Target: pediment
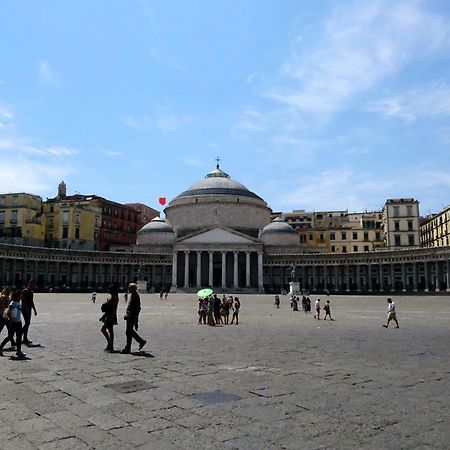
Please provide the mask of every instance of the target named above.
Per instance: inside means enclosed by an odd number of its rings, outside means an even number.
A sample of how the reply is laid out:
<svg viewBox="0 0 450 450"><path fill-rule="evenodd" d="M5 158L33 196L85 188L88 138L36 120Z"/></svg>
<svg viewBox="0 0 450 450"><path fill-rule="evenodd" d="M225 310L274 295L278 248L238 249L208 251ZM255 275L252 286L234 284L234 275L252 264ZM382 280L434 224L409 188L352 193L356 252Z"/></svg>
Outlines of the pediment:
<svg viewBox="0 0 450 450"><path fill-rule="evenodd" d="M177 242L185 244L254 244L258 242L256 239L253 239L233 230L220 228L207 229L209 230L199 232L181 239Z"/></svg>

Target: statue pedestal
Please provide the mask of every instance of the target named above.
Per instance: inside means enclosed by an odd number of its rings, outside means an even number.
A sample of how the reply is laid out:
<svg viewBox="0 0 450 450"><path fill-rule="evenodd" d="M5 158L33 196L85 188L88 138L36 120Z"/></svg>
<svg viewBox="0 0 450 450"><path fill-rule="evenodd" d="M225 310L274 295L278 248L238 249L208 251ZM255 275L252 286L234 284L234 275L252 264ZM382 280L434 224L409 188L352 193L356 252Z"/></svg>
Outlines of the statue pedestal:
<svg viewBox="0 0 450 450"><path fill-rule="evenodd" d="M147 293L147 282L144 280L139 280L136 282L137 286L138 293Z"/></svg>
<svg viewBox="0 0 450 450"><path fill-rule="evenodd" d="M289 282L289 295L300 295L300 283L298 282L291 282L293 281Z"/></svg>

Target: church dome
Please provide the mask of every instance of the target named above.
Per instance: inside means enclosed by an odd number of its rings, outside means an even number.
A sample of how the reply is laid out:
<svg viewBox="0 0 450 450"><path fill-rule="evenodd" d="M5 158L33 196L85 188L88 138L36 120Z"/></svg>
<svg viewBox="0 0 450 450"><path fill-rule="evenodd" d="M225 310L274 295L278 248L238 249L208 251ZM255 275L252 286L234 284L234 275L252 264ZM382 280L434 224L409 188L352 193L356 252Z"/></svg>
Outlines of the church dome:
<svg viewBox="0 0 450 450"><path fill-rule="evenodd" d="M261 237L265 234L294 233L295 233L295 231L292 226L291 226L280 217L275 218L270 224L266 225L261 231Z"/></svg>
<svg viewBox="0 0 450 450"><path fill-rule="evenodd" d="M169 202L164 211L168 220L176 231L179 237L204 229L219 227L227 227L256 238L259 230L269 223L271 211L264 200L239 182L232 179L217 165L214 170L208 173L204 179L196 182Z"/></svg>
<svg viewBox="0 0 450 450"><path fill-rule="evenodd" d="M172 227L162 219L159 217L155 217L148 223L138 231L138 234L144 233L161 232L165 232L172 233L174 232Z"/></svg>
<svg viewBox="0 0 450 450"><path fill-rule="evenodd" d="M249 190L243 184L231 179L229 175L220 169L218 164L214 170L207 174L206 178L197 182L181 193L173 200L175 200L188 197L208 195L216 196L219 195L232 195L244 197L249 197L262 200L259 196Z"/></svg>

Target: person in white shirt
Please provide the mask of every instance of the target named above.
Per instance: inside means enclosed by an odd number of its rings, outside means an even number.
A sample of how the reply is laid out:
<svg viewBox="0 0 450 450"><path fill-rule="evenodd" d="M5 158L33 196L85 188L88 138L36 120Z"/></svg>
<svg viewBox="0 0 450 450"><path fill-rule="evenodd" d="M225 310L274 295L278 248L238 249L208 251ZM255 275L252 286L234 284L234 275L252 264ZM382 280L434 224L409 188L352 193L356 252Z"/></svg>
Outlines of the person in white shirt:
<svg viewBox="0 0 450 450"><path fill-rule="evenodd" d="M387 299L388 307L388 311L387 320L386 324L383 324L383 327L388 328L388 326L391 320L393 320L396 324L396 328L399 328L398 319L397 321L396 314L396 309L395 304L390 297Z"/></svg>
<svg viewBox="0 0 450 450"><path fill-rule="evenodd" d="M320 320L320 312L321 310L320 299L317 299L315 303L315 309L316 313L313 317L319 320Z"/></svg>

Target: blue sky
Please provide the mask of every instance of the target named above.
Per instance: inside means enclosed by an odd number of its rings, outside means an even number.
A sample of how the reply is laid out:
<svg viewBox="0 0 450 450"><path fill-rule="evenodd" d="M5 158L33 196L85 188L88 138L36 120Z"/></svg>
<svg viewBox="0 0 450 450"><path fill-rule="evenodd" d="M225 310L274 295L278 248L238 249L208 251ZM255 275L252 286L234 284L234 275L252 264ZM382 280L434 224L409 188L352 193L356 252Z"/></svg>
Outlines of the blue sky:
<svg viewBox="0 0 450 450"><path fill-rule="evenodd" d="M299 0L147 1L45 1L35 2L3 2L0 18L0 158L1 163L0 192L27 191L51 198L63 178L70 192L95 193L120 202L142 202L159 209L158 197L172 198L212 170L219 155L223 170L265 199L274 210L379 210L387 198L414 197L420 201L422 215L438 211L450 203L450 6L446 0L409 1L303 1Z"/></svg>

